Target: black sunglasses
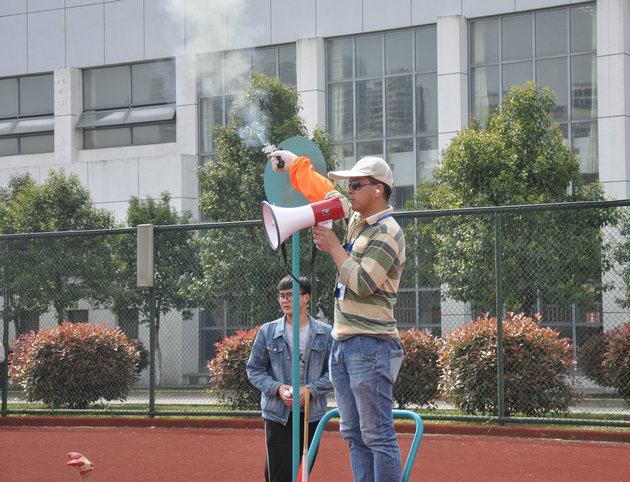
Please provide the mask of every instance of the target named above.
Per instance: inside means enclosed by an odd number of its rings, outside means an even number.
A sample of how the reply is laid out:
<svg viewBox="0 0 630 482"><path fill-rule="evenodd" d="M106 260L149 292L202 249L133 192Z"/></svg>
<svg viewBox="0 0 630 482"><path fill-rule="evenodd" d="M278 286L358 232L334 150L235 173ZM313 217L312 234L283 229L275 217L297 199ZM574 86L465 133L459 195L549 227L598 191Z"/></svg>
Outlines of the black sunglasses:
<svg viewBox="0 0 630 482"><path fill-rule="evenodd" d="M355 181L349 181L348 183L348 187L354 189L352 190L356 191L360 190L362 186L371 185L375 185L380 184L374 182L360 183L359 181L353 180Z"/></svg>

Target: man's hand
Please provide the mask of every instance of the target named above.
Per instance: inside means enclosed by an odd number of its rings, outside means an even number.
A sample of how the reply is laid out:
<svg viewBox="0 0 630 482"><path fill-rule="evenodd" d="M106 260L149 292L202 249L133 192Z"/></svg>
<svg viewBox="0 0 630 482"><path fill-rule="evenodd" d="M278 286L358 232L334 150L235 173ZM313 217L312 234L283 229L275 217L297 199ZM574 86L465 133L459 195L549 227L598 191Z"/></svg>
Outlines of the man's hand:
<svg viewBox="0 0 630 482"><path fill-rule="evenodd" d="M267 156L272 162L273 170L276 172L289 172L290 165L297 159L296 155L290 151L286 150L278 150L273 152ZM278 166L280 158L285 164L281 167Z"/></svg>
<svg viewBox="0 0 630 482"><path fill-rule="evenodd" d="M284 384L279 387L277 392L279 397L281 398L288 407L292 407L293 403L292 387Z"/></svg>
<svg viewBox="0 0 630 482"><path fill-rule="evenodd" d="M327 193L325 197L326 200L334 198L340 199L344 213L344 218L348 218L350 215L350 205L348 200L346 196L337 191L332 191Z"/></svg>
<svg viewBox="0 0 630 482"><path fill-rule="evenodd" d="M337 236L332 230L325 227L317 225L313 227L313 240L316 247L320 250L326 252L331 255L338 269L341 269L341 266L348 257Z"/></svg>
<svg viewBox="0 0 630 482"><path fill-rule="evenodd" d="M299 399L300 407L304 406L305 405L306 395L306 387L302 386L301 388L300 386L299 395L300 395Z"/></svg>
<svg viewBox="0 0 630 482"><path fill-rule="evenodd" d="M292 407L294 399L292 393L292 387L288 385L281 385L278 390L278 394L280 397L288 407ZM299 391L299 407L304 406L305 402L306 392L306 387L302 386Z"/></svg>
<svg viewBox="0 0 630 482"><path fill-rule="evenodd" d="M313 228L313 239L316 246L319 250L329 253L337 246L342 247L338 239L336 234L330 229L323 226L315 225Z"/></svg>

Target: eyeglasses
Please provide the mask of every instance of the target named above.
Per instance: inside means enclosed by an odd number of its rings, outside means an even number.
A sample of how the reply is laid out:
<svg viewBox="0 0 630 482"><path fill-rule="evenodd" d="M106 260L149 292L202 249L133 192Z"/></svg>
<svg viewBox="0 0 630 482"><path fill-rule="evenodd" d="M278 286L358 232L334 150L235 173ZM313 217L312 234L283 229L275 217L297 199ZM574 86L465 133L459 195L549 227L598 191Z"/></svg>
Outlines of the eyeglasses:
<svg viewBox="0 0 630 482"><path fill-rule="evenodd" d="M278 296L278 300L281 301L283 300L290 301L293 299L293 294L291 293L286 293L288 294L283 293L279 293ZM307 293L305 293L300 293L300 295L303 295Z"/></svg>
<svg viewBox="0 0 630 482"><path fill-rule="evenodd" d="M360 190L362 186L371 185L376 185L380 183L369 182L365 183L359 183L361 182L354 180L356 181L349 181L348 183L348 187L355 191L356 191Z"/></svg>

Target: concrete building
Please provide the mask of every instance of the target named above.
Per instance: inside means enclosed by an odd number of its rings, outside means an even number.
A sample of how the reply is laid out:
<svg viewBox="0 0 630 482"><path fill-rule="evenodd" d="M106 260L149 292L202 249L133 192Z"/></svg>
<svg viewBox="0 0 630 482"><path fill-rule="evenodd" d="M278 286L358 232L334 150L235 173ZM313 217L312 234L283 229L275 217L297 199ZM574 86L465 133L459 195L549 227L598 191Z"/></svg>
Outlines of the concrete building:
<svg viewBox="0 0 630 482"><path fill-rule="evenodd" d="M2 0L0 10L0 184L5 184L13 174L28 172L41 182L52 168L78 174L98 206L112 210L118 219L124 219L129 195L145 198L169 191L176 209L189 209L198 216L196 168L213 154L212 125L229 122L231 101L248 79L250 67L278 77L298 89L307 126L326 125L345 164L350 165L364 154L383 154L392 165L396 186L392 202L400 209L411 195L418 180L429 177L440 152L458 130L467 126L471 115L482 116L497 105L510 86L530 79L552 88L559 96L554 116L573 151L580 154L584 179L602 181L609 196L622 200L630 196L630 0L598 0L594 2L551 0L388 0L34 0Z"/></svg>

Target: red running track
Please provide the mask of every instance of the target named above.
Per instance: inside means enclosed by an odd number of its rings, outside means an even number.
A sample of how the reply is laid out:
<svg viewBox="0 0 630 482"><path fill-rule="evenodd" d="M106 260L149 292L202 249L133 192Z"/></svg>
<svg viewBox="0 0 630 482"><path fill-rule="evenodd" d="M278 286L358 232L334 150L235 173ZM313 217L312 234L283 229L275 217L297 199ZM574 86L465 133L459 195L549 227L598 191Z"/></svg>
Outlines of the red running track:
<svg viewBox="0 0 630 482"><path fill-rule="evenodd" d="M134 427L0 426L0 480L7 482L20 481L79 481L77 470L66 466L66 453L72 451L83 452L94 464L93 481L202 481L239 482L263 480L264 446L263 431L257 429ZM448 435L424 434L410 480L486 481L630 481L630 443L584 441L496 436ZM324 431L317 460L310 478L311 482L352 481L347 446L336 431ZM399 442L405 459L412 440L412 434L399 433Z"/></svg>

